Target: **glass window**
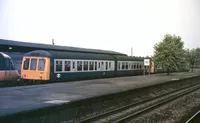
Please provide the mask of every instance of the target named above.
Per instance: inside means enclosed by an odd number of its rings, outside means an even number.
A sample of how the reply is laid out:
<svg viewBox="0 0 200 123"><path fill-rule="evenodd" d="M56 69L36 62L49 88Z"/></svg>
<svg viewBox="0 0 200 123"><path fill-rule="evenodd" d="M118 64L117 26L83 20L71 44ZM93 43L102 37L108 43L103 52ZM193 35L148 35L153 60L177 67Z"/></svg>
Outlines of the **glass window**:
<svg viewBox="0 0 200 123"><path fill-rule="evenodd" d="M131 69L134 69L134 63L131 64Z"/></svg>
<svg viewBox="0 0 200 123"><path fill-rule="evenodd" d="M122 70L125 69L125 65L123 61L122 64Z"/></svg>
<svg viewBox="0 0 200 123"><path fill-rule="evenodd" d="M65 71L70 71L71 61L65 61Z"/></svg>
<svg viewBox="0 0 200 123"><path fill-rule="evenodd" d="M101 66L100 62L98 62L98 68L102 67Z"/></svg>
<svg viewBox="0 0 200 123"><path fill-rule="evenodd" d="M75 61L73 61L73 65L72 68L75 69Z"/></svg>
<svg viewBox="0 0 200 123"><path fill-rule="evenodd" d="M134 69L136 69L136 64L134 64Z"/></svg>
<svg viewBox="0 0 200 123"><path fill-rule="evenodd" d="M108 62L106 62L106 71L108 68Z"/></svg>
<svg viewBox="0 0 200 123"><path fill-rule="evenodd" d="M40 71L44 71L45 69L45 59L39 59L38 66L38 70Z"/></svg>
<svg viewBox="0 0 200 123"><path fill-rule="evenodd" d="M126 62L126 69L128 69L128 62Z"/></svg>
<svg viewBox="0 0 200 123"><path fill-rule="evenodd" d="M94 68L94 62L92 61L88 62L90 63L89 67L90 65L89 70L93 70Z"/></svg>
<svg viewBox="0 0 200 123"><path fill-rule="evenodd" d="M30 59L28 58L27 57L24 61L23 68L24 70L28 70L29 68L29 63Z"/></svg>
<svg viewBox="0 0 200 123"><path fill-rule="evenodd" d="M97 62L95 60L95 70L97 70Z"/></svg>
<svg viewBox="0 0 200 123"><path fill-rule="evenodd" d="M77 61L77 69L78 71L82 71L82 61Z"/></svg>
<svg viewBox="0 0 200 123"><path fill-rule="evenodd" d="M109 68L111 68L111 62L109 62Z"/></svg>
<svg viewBox="0 0 200 123"><path fill-rule="evenodd" d="M37 64L37 59L31 59L30 70L36 70L37 66L36 68Z"/></svg>
<svg viewBox="0 0 200 123"><path fill-rule="evenodd" d="M118 70L120 70L120 66L121 62L118 62Z"/></svg>
<svg viewBox="0 0 200 123"><path fill-rule="evenodd" d="M88 69L88 61L84 61L84 70L87 71Z"/></svg>
<svg viewBox="0 0 200 123"><path fill-rule="evenodd" d="M62 71L62 61L56 61L56 71Z"/></svg>

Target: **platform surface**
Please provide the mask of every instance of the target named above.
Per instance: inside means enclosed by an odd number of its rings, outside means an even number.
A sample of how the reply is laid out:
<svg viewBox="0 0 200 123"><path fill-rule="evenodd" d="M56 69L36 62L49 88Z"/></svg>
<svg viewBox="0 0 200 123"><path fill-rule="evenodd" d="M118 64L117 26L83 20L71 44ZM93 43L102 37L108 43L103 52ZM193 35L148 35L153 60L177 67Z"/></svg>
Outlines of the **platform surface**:
<svg viewBox="0 0 200 123"><path fill-rule="evenodd" d="M165 82L172 80L174 80L186 78L200 75L200 74L199 70L195 72L190 72L174 73L170 76L166 76L166 74L156 74L148 76L149 75L143 76L139 76L123 77L103 79L76 81L63 83L59 83L39 85L24 86L18 87L0 88L0 116L4 116L6 115L15 113L34 109L41 108L48 106L56 105L62 103L66 103L72 101L103 95L132 89L139 88Z"/></svg>

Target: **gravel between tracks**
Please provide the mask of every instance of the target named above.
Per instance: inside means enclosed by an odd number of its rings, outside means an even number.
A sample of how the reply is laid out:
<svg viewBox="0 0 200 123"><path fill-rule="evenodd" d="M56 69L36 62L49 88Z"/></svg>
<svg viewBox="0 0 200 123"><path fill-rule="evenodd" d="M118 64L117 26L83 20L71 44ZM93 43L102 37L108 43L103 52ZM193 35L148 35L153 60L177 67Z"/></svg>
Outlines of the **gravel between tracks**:
<svg viewBox="0 0 200 123"><path fill-rule="evenodd" d="M135 119L130 121L132 123L132 122L143 123L175 123L184 122L189 118L190 112L196 109L196 111L199 109L200 105L200 90L198 90L194 92L183 97L179 98L178 99L167 104L157 109L150 112L145 115L143 115Z"/></svg>

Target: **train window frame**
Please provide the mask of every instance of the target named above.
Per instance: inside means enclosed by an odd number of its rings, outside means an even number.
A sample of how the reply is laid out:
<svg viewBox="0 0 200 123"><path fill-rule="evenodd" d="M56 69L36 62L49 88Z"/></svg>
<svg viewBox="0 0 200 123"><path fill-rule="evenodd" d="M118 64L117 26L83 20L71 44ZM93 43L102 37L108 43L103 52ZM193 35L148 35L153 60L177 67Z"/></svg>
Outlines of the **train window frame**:
<svg viewBox="0 0 200 123"><path fill-rule="evenodd" d="M122 62L118 61L118 70L121 70L121 63Z"/></svg>
<svg viewBox="0 0 200 123"><path fill-rule="evenodd" d="M40 71L45 71L45 70L46 66L45 68L46 64L46 59L42 58L40 58L38 59L37 70ZM39 61L43 61L44 65L43 63L43 67L42 70L40 66L39 66L41 62Z"/></svg>
<svg viewBox="0 0 200 123"><path fill-rule="evenodd" d="M83 61L78 60L77 63L77 71L83 71ZM80 70L80 68L81 68L81 69Z"/></svg>
<svg viewBox="0 0 200 123"><path fill-rule="evenodd" d="M64 71L68 71L66 72L71 71L71 61L69 60L65 60L64 63ZM66 63L67 63L68 64L66 64ZM67 65L67 68L66 66Z"/></svg>
<svg viewBox="0 0 200 123"><path fill-rule="evenodd" d="M55 71L58 72L63 72L63 60L56 60L55 63ZM59 70L58 71L58 66L61 66L59 68L61 69ZM59 63L59 64L58 65L58 63ZM61 64L60 65L60 63L61 63Z"/></svg>
<svg viewBox="0 0 200 123"><path fill-rule="evenodd" d="M106 60L105 67L106 72L108 69L108 62Z"/></svg>
<svg viewBox="0 0 200 123"><path fill-rule="evenodd" d="M89 69L89 62L85 60L83 63L83 71L88 71Z"/></svg>
<svg viewBox="0 0 200 123"><path fill-rule="evenodd" d="M97 68L97 61L95 61L94 64L94 69L96 72Z"/></svg>
<svg viewBox="0 0 200 123"><path fill-rule="evenodd" d="M89 70L92 71L94 70L94 61L89 61Z"/></svg>
<svg viewBox="0 0 200 123"><path fill-rule="evenodd" d="M33 71L37 70L38 66L37 63L38 65L38 59L36 58L31 58L30 63L30 70L34 70ZM36 61L36 63L32 64L33 61ZM36 66L31 66L34 65Z"/></svg>
<svg viewBox="0 0 200 123"><path fill-rule="evenodd" d="M23 63L23 70L29 70L30 62L30 58L24 58ZM27 66L25 68L25 63L27 59L28 61Z"/></svg>

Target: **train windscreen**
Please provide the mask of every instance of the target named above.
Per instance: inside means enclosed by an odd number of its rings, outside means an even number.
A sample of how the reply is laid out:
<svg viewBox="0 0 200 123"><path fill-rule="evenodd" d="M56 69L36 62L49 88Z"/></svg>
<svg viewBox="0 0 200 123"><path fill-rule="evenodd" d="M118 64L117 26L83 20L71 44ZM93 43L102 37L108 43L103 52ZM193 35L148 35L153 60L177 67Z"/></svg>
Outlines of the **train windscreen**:
<svg viewBox="0 0 200 123"><path fill-rule="evenodd" d="M39 71L44 71L45 67L45 59L39 59L38 68Z"/></svg>

